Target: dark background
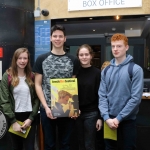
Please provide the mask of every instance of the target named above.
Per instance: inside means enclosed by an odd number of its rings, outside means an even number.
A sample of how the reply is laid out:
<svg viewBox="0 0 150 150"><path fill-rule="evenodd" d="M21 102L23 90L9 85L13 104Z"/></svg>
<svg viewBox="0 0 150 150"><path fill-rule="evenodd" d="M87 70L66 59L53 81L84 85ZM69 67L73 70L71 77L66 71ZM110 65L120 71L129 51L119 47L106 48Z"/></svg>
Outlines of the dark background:
<svg viewBox="0 0 150 150"><path fill-rule="evenodd" d="M4 57L0 59L2 62L3 73L9 66L11 62L11 59L13 54L16 49L22 47L26 47L29 49L31 56L31 64L33 67L34 59L34 17L33 13L34 9L34 5L35 1L33 0L0 0L0 47L3 47ZM142 102L140 106L140 110L138 115L137 126L137 136L138 134L137 143L137 150L149 150L150 124L150 110L149 108L150 104L150 100L142 100ZM71 150L78 150L77 139L76 129L75 129L72 135L71 140ZM4 139L0 139L0 149L2 149L2 144L8 148L10 150L11 150L10 145L11 144L9 140ZM74 39L75 40L68 40L67 45L75 45L79 44L80 45L82 43L74 43L78 41ZM139 62L143 62L143 52L141 58L134 55L135 61ZM150 34L149 34L146 39L146 44L150 49ZM104 48L104 43L106 43L105 39L100 39L102 40L98 41L101 45L103 50ZM93 40L89 39L91 44L95 43L97 45L96 41L94 38ZM101 54L102 56L106 53L104 49ZM79 41L83 43L88 43L88 41L83 41ZM144 42L145 44L144 40L142 43L144 49ZM137 49L141 49L140 47L138 48L137 46ZM98 144L100 144L100 141L98 141ZM102 62L104 61L102 57ZM103 149L97 148L101 150ZM137 43L137 41L134 42ZM137 54L140 55L142 54ZM98 133L101 134L103 133Z"/></svg>
<svg viewBox="0 0 150 150"><path fill-rule="evenodd" d="M22 47L26 47L30 51L31 57L31 65L33 65L34 61L34 17L33 13L34 7L34 0L0 0L0 47L3 47L3 58L0 58L1 61L2 59L2 72L4 73L5 71L9 66L11 62L11 59L15 50L18 48Z"/></svg>
<svg viewBox="0 0 150 150"><path fill-rule="evenodd" d="M2 72L4 73L5 71L10 65L13 54L16 49L22 47L26 47L30 51L31 57L31 63L33 66L34 56L34 17L33 13L35 0L0 0L0 45L3 49L3 58L0 58L0 61L2 61ZM12 144L8 134L7 134L1 139L0 140L0 150L12 150L11 144Z"/></svg>

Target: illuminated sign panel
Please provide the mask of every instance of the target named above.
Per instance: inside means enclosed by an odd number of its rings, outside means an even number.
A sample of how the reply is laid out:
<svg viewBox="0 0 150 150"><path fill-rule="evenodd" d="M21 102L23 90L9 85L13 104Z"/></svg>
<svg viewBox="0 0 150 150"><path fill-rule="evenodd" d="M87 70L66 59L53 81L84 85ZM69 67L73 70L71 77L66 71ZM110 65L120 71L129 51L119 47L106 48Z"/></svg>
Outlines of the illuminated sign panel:
<svg viewBox="0 0 150 150"><path fill-rule="evenodd" d="M3 56L3 49L4 48L0 47L0 58L4 57Z"/></svg>
<svg viewBox="0 0 150 150"><path fill-rule="evenodd" d="M72 11L85 10L103 9L121 8L139 7L142 7L142 0L68 0L68 11Z"/></svg>

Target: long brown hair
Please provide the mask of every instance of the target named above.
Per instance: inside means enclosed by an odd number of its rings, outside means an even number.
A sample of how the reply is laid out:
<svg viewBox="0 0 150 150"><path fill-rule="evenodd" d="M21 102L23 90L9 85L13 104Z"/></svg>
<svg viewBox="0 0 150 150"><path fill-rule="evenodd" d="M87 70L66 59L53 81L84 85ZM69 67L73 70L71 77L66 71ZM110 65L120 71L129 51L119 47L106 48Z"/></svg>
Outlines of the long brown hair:
<svg viewBox="0 0 150 150"><path fill-rule="evenodd" d="M16 63L20 55L21 54L25 52L28 54L28 62L24 70L24 71L26 75L26 80L28 81L29 85L34 85L33 81L32 80L32 76L33 76L32 74L30 62L30 54L27 48L18 48L14 53L12 60L11 65L9 69L7 69L7 73L11 76L11 83L14 87L18 85L19 83L18 72L17 65Z"/></svg>
<svg viewBox="0 0 150 150"><path fill-rule="evenodd" d="M76 54L79 59L79 53L80 49L85 48L89 51L89 53L92 57L93 60L94 55L93 50L88 44L84 44L80 46L77 50L77 54ZM90 63L92 64L92 60L91 61Z"/></svg>

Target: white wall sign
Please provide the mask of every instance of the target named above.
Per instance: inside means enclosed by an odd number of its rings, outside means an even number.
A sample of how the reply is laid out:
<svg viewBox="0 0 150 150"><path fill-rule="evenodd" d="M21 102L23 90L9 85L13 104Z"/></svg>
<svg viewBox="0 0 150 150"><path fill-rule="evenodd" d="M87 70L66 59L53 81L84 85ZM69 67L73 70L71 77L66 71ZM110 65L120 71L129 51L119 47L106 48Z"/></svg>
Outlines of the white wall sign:
<svg viewBox="0 0 150 150"><path fill-rule="evenodd" d="M68 11L72 11L85 10L102 9L120 8L138 7L142 7L142 0L68 0Z"/></svg>
<svg viewBox="0 0 150 150"><path fill-rule="evenodd" d="M0 80L2 80L2 61L0 61Z"/></svg>

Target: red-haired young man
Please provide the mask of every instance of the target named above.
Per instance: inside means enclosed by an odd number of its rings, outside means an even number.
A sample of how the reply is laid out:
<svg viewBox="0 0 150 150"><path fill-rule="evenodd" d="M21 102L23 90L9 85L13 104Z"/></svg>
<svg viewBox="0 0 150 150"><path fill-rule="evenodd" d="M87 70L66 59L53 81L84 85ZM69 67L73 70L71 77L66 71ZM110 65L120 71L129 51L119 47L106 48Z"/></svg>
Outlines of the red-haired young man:
<svg viewBox="0 0 150 150"><path fill-rule="evenodd" d="M134 150L136 147L136 118L141 100L143 89L143 71L141 67L136 64L134 64L132 72L132 78L131 80L128 72L128 68L130 64L133 60L133 58L131 55L127 55L126 53L129 48L128 43L128 38L123 34L114 34L111 39L111 41L112 53L114 57L111 61L110 63L110 67L105 74L105 68L102 72L101 77L101 82L99 90L99 108L101 112L101 114L104 120L111 130L117 129L117 133L121 133L121 139L123 139L123 144L122 146L124 150ZM107 139L105 140L106 146L106 150L117 150L117 141ZM120 136L118 136L119 141L120 140Z"/></svg>

